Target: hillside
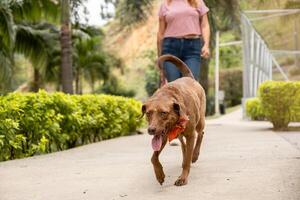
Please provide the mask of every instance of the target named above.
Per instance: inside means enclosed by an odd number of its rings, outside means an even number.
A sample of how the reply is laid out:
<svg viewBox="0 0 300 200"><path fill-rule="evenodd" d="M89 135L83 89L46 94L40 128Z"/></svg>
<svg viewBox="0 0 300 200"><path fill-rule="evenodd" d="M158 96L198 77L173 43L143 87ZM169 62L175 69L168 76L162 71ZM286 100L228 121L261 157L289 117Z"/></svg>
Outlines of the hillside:
<svg viewBox="0 0 300 200"><path fill-rule="evenodd" d="M124 76L118 76L122 79L123 84L137 91L137 98L144 98L146 94L144 87L144 75L147 64L148 65L149 61L145 58L145 54L150 51L155 51L156 47L156 34L158 25L157 16L159 2L154 2L152 13L144 23L138 24L130 30L125 30L119 31L119 27L115 21L113 21L105 27L106 37L105 44L107 48L122 59L125 65Z"/></svg>

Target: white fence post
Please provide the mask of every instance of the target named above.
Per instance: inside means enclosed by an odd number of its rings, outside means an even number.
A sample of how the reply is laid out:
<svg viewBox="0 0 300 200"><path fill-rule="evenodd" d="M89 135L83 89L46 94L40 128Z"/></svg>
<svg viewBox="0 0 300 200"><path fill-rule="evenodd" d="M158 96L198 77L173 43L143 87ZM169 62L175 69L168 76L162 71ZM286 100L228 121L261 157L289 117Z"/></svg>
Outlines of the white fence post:
<svg viewBox="0 0 300 200"><path fill-rule="evenodd" d="M216 47L215 51L216 56L215 61L215 114L218 115L220 114L219 109L219 44L220 46L219 39L219 31L217 31L216 34Z"/></svg>

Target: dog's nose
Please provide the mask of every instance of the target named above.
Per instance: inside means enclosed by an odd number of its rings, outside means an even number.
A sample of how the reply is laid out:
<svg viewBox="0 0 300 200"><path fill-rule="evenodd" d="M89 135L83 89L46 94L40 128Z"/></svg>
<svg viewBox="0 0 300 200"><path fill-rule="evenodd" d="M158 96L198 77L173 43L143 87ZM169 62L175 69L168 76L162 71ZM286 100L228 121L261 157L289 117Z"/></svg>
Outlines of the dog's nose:
<svg viewBox="0 0 300 200"><path fill-rule="evenodd" d="M148 132L150 135L154 135L156 131L156 128L152 127L150 127L148 128Z"/></svg>

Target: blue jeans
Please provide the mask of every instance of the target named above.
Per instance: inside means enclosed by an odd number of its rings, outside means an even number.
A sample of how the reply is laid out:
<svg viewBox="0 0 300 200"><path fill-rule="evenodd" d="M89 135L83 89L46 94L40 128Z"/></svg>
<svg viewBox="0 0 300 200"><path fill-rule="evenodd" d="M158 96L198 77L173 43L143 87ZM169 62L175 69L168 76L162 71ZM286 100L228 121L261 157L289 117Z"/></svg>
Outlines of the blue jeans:
<svg viewBox="0 0 300 200"><path fill-rule="evenodd" d="M196 80L199 80L200 72L201 57L200 54L203 43L201 39L200 38L194 39L190 39L176 38L168 37L163 39L162 51L162 55L169 54L173 55L181 59L190 69L194 76ZM164 65L165 72L168 82L170 82L182 77L182 75L175 65L170 62L165 62Z"/></svg>

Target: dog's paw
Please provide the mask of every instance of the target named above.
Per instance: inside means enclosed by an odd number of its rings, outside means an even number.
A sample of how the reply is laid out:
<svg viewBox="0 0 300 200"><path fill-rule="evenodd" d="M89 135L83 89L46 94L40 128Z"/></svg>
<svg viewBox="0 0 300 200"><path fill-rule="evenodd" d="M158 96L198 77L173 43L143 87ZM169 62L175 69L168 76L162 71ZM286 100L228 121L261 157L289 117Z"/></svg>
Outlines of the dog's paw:
<svg viewBox="0 0 300 200"><path fill-rule="evenodd" d="M155 172L157 181L162 185L164 181L165 177L165 175L163 171L164 170L158 170L156 171Z"/></svg>
<svg viewBox="0 0 300 200"><path fill-rule="evenodd" d="M175 181L174 185L178 186L182 186L187 184L188 180L187 182L187 178L184 178L180 177Z"/></svg>

